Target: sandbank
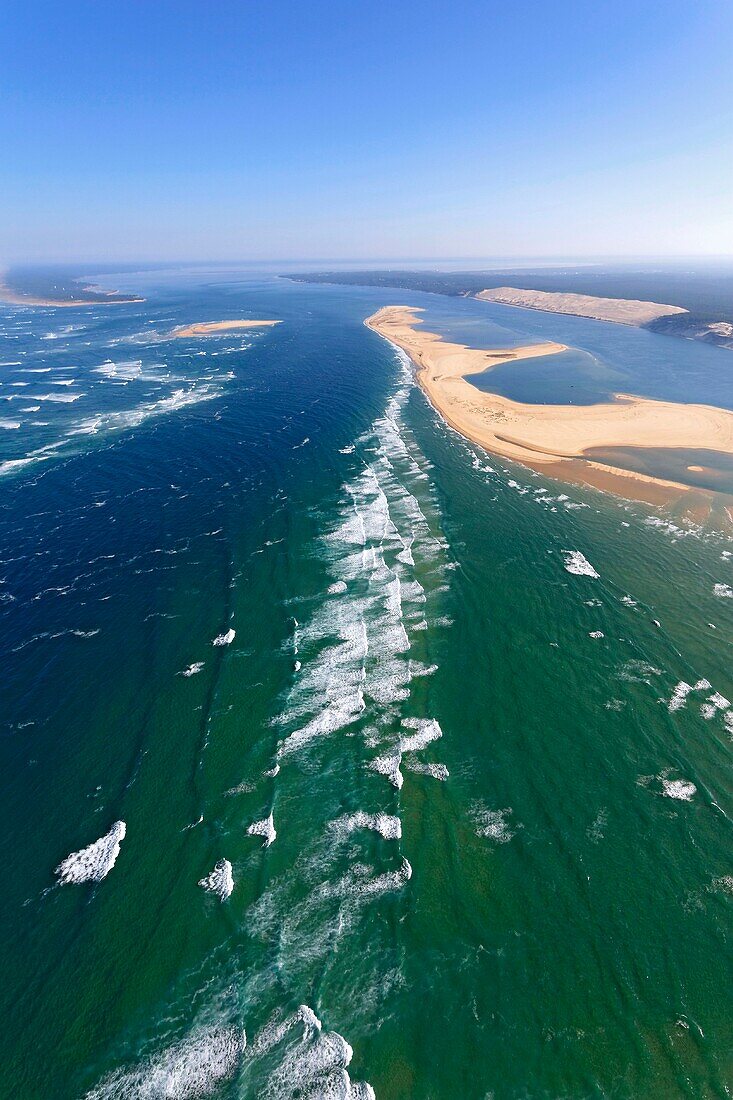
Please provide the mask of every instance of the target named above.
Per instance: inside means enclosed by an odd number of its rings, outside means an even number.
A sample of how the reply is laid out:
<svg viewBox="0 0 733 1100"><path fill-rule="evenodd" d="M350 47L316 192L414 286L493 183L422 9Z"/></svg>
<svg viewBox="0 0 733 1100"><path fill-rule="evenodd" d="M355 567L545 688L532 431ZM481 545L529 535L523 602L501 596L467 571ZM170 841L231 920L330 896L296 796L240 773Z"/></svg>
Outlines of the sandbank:
<svg viewBox="0 0 733 1100"><path fill-rule="evenodd" d="M480 350L444 340L438 335L420 328L419 309L405 306L385 306L365 321L365 325L407 353L417 368L416 379L436 409L454 429L491 452L559 479L593 485L626 497L660 504L691 491L688 485L590 461L584 453L593 448L634 447L708 449L733 454L733 412L711 406L665 402L618 393L613 402L584 406L522 404L475 388L464 376L479 373L501 363L567 351L565 345L550 342L506 350Z"/></svg>
<svg viewBox="0 0 733 1100"><path fill-rule="evenodd" d="M481 300L491 301L500 304L549 312L574 315L640 327L661 317L689 312L682 307L645 301L608 298L572 293L546 292L505 287L482 290L475 296Z"/></svg>
<svg viewBox="0 0 733 1100"><path fill-rule="evenodd" d="M204 336L232 330L256 328L274 326L283 322L276 320L230 320L212 322L196 323L176 328L171 334L174 338Z"/></svg>

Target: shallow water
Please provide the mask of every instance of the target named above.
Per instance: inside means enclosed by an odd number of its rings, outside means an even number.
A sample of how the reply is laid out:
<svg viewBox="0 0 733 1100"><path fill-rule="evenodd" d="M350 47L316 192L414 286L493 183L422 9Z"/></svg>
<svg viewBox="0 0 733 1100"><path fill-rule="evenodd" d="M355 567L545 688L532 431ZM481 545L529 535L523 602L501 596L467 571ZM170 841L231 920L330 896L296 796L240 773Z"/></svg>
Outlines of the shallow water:
<svg viewBox="0 0 733 1100"><path fill-rule="evenodd" d="M50 380L74 377L75 402L40 401L44 421L1 433L6 470L0 484L3 673L0 834L4 857L2 1094L17 1097L362 1097L396 1097L721 1096L730 1070L731 812L733 544L659 512L543 479L478 452L436 420L400 355L361 324L379 305L404 300L455 333L481 329L486 304L359 288L319 287L214 272L129 275L123 287L147 295L144 305L72 311L4 309L2 387L51 393ZM164 337L175 324L242 316L284 320L266 332L172 343ZM607 325L590 335L609 349L680 346L674 356L731 354ZM562 336L538 313L524 332L507 328L507 344ZM88 881L59 884L54 868L86 849L70 866ZM129 378L97 371L108 360L141 364ZM169 400L182 387L192 400Z"/></svg>
<svg viewBox="0 0 733 1100"><path fill-rule="evenodd" d="M467 380L478 389L503 396L511 400L526 403L569 405L590 405L612 400L620 383L628 378L619 371L614 371L589 353L576 349L554 354L501 363L484 372L465 376Z"/></svg>
<svg viewBox="0 0 733 1100"><path fill-rule="evenodd" d="M422 295L427 310L421 316L426 328L436 327L446 338L480 348L504 348L550 340L568 345L570 352L546 358L505 364L470 380L482 388L492 388L492 376L502 379L500 393L517 400L530 399L540 403L592 403L620 392L671 401L707 403L733 409L733 356L730 350L623 325L508 306L462 298L458 307L455 299L442 299L436 295ZM553 371L551 361L556 359L561 369ZM392 291L392 301L402 300L394 296L406 293ZM531 392L525 385L527 378L532 379Z"/></svg>

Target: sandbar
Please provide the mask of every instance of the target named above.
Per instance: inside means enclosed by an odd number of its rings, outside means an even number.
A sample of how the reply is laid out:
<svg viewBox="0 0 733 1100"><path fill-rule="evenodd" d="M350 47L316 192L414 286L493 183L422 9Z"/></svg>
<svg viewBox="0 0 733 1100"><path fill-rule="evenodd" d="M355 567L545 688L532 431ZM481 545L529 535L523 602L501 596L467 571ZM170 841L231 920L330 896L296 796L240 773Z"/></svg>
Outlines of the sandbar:
<svg viewBox="0 0 733 1100"><path fill-rule="evenodd" d="M661 317L689 312L682 307L645 301L608 298L572 293L546 292L505 287L482 290L475 296L479 299L505 305L563 314L567 314L641 327Z"/></svg>
<svg viewBox="0 0 733 1100"><path fill-rule="evenodd" d="M626 497L660 504L690 491L690 486L590 461L584 453L593 448L636 447L706 449L733 455L733 412L712 406L665 402L619 393L612 402L583 406L524 404L476 388L464 378L502 363L566 351L565 345L550 342L504 350L481 350L446 341L441 336L420 328L419 308L388 305L366 319L365 325L404 351L416 365L416 379L433 405L451 427L492 453L516 461L555 478L593 485Z"/></svg>
<svg viewBox="0 0 733 1100"><path fill-rule="evenodd" d="M283 322L276 320L229 320L212 322L196 323L176 328L171 334L174 338L206 336L237 329L248 329L273 326Z"/></svg>

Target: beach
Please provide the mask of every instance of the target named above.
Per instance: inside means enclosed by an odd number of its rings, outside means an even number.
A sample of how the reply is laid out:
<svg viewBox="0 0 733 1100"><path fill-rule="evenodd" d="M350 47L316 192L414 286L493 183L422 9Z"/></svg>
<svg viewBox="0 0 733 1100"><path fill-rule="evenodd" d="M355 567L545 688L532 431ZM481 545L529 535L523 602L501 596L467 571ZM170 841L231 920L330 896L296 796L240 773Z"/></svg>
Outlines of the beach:
<svg viewBox="0 0 733 1100"><path fill-rule="evenodd" d="M618 393L614 402L583 406L522 404L497 395L478 390L465 379L501 363L567 351L566 345L551 342L497 351L475 349L443 340L439 335L418 327L422 322L415 307L387 306L367 319L365 325L405 351L417 367L417 380L435 408L454 429L491 452L562 479L594 485L625 497L659 504L689 491L689 485L588 461L584 454L591 449L621 447L709 449L733 455L733 412L706 405L665 402Z"/></svg>

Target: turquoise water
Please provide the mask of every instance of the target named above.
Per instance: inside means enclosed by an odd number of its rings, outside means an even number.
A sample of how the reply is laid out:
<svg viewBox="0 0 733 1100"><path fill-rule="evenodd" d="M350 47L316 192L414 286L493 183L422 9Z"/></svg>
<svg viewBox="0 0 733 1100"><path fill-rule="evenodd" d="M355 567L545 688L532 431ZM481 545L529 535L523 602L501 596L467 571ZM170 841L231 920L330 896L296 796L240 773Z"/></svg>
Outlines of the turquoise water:
<svg viewBox="0 0 733 1100"><path fill-rule="evenodd" d="M480 303L360 288L320 287L213 272L128 275L120 288L145 294L144 305L59 311L5 307L1 313L3 415L0 491L2 675L3 1021L0 1094L17 1097L379 1097L718 1097L730 1086L731 791L733 544L666 514L546 480L477 452L435 418L400 355L361 324L382 303L426 305L426 323L463 340L503 325L506 344L560 338L627 371L649 350L656 365L690 356L688 377L725 401L724 351L572 318L528 317ZM174 324L234 317L281 318L277 328L189 341L166 339ZM66 878L96 870L100 880L63 884L54 869L106 835L110 844L66 865ZM232 891L225 898L199 885L222 860L231 864ZM227 865L213 884L228 892Z"/></svg>

